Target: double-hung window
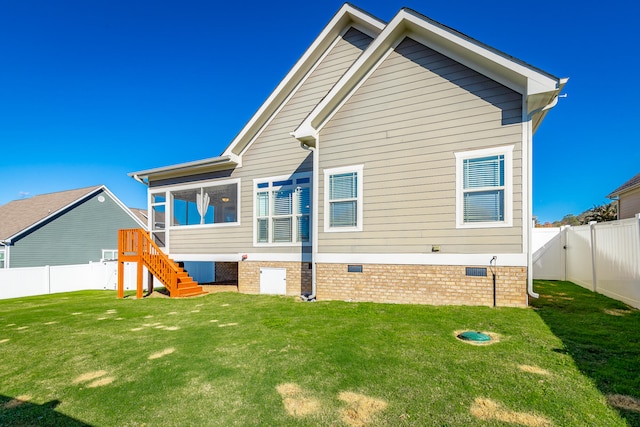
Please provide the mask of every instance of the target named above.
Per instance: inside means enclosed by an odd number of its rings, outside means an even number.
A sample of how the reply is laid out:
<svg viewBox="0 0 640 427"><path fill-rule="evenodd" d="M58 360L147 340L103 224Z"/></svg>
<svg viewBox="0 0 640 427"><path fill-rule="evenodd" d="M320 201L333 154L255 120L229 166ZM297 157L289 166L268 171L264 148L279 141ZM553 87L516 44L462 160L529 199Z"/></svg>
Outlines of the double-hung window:
<svg viewBox="0 0 640 427"><path fill-rule="evenodd" d="M310 242L311 184L310 174L306 173L285 177L275 177L254 180L255 204L255 244L296 244L301 243L305 244Z"/></svg>
<svg viewBox="0 0 640 427"><path fill-rule="evenodd" d="M2 247L0 247L0 269L4 269L5 267L5 249Z"/></svg>
<svg viewBox="0 0 640 427"><path fill-rule="evenodd" d="M512 189L511 185L512 167L512 156L513 146L507 146L459 153L455 153L457 174L456 183L456 193L457 206L456 210L457 224L459 228L507 226L512 225Z"/></svg>
<svg viewBox="0 0 640 427"><path fill-rule="evenodd" d="M337 232L344 231L362 231L363 213L362 201L363 191L363 165L354 166L329 169L324 170L324 194L325 192L324 227L325 231Z"/></svg>

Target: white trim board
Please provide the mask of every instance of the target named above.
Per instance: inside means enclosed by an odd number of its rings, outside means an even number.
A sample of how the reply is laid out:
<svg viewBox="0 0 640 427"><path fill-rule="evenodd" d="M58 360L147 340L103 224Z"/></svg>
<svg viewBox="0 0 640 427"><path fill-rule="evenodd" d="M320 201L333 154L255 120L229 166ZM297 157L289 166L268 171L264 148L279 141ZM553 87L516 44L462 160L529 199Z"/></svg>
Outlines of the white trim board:
<svg viewBox="0 0 640 427"><path fill-rule="evenodd" d="M169 254L170 258L176 261L200 261L223 262L242 262L245 255L246 255L246 262L311 262L311 253L276 253L272 252L266 253L250 253L205 254Z"/></svg>
<svg viewBox="0 0 640 427"><path fill-rule="evenodd" d="M523 253L521 254L502 254L498 253L486 254L452 254L434 253L380 254L326 253L318 253L316 263L323 263L346 264L368 264L399 265L427 265L456 266L488 266L491 259L495 256L497 257L497 266L522 267L527 267L527 255Z"/></svg>

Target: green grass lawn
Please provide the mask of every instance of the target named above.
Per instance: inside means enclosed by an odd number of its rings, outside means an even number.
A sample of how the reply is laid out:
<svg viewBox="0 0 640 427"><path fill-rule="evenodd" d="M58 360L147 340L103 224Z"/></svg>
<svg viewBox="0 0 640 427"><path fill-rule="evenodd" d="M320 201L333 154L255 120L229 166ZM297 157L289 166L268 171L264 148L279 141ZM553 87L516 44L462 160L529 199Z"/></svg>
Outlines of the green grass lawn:
<svg viewBox="0 0 640 427"><path fill-rule="evenodd" d="M252 426L470 426L611 426L640 425L637 411L614 408L606 399L612 393L639 398L640 315L622 304L563 282L536 282L542 297L529 309L470 307L442 307L333 302L301 303L292 298L221 293L190 299L116 299L114 291L92 291L0 301L0 425L139 426ZM490 346L475 346L456 340L455 331L476 330L490 333L496 338Z"/></svg>

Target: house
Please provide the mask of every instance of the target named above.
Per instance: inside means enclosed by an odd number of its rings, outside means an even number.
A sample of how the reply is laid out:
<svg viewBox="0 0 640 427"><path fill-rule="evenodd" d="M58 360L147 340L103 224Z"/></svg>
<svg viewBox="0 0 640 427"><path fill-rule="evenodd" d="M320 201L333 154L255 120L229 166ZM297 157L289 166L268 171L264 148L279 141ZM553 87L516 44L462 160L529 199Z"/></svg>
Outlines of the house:
<svg viewBox="0 0 640 427"><path fill-rule="evenodd" d="M639 173L616 189L607 196L610 199L617 201L617 206L618 220L636 217L636 214L640 213L640 173Z"/></svg>
<svg viewBox="0 0 640 427"><path fill-rule="evenodd" d="M124 228L146 228L146 224L140 220L104 185L90 187L39 195L29 198L12 201L0 207L0 268L9 268L81 264L108 259L117 259L118 230Z"/></svg>
<svg viewBox="0 0 640 427"><path fill-rule="evenodd" d="M532 138L566 82L409 9L401 9L388 24L351 5L345 4L220 156L130 173L131 177L148 186L150 229L155 242L174 260L215 263L215 281L236 281L240 292L294 295L304 294L308 298L403 303L526 306L528 293L533 296L531 267Z"/></svg>

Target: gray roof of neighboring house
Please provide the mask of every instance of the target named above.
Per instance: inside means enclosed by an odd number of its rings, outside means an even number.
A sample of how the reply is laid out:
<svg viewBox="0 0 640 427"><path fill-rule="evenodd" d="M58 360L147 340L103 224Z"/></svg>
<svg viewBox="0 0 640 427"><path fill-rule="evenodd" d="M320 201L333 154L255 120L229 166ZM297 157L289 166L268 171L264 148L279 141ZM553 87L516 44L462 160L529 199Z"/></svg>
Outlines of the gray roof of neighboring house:
<svg viewBox="0 0 640 427"><path fill-rule="evenodd" d="M0 240L4 240L12 237L23 231L24 231L60 211L66 207L104 187L103 185L33 196L29 198L16 200L0 206Z"/></svg>
<svg viewBox="0 0 640 427"><path fill-rule="evenodd" d="M640 173L639 173L623 184L612 192L606 197L613 198L618 196L622 193L633 189L640 186Z"/></svg>
<svg viewBox="0 0 640 427"><path fill-rule="evenodd" d="M143 224L147 224L148 220L148 213L147 209L139 208L129 208L129 209Z"/></svg>

